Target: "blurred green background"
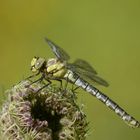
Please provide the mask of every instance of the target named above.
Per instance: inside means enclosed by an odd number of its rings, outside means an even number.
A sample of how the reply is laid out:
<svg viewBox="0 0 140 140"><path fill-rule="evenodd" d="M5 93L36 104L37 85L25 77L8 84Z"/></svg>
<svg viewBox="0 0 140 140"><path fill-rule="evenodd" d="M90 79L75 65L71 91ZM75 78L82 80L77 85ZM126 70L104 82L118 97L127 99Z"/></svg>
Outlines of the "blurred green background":
<svg viewBox="0 0 140 140"><path fill-rule="evenodd" d="M0 81L1 93L5 90L6 89L17 83L24 77L26 77L31 74L30 69L30 62L33 56L37 55L43 57L48 58L54 56L44 40L45 35L61 46L70 54L72 59L81 58L86 60L95 67L101 77L105 78L110 84L109 88L97 87L117 102L133 116L140 120L140 61L140 1L136 0L119 0L115 1L111 0L72 0L68 1L64 0L20 0L0 0ZM118 117L93 97L80 89L79 91L79 101L85 104L85 108L90 124L90 130L87 140L125 140L123 139L132 140L140 140L140 129L136 129L134 130L130 128ZM3 98L1 94L1 100Z"/></svg>

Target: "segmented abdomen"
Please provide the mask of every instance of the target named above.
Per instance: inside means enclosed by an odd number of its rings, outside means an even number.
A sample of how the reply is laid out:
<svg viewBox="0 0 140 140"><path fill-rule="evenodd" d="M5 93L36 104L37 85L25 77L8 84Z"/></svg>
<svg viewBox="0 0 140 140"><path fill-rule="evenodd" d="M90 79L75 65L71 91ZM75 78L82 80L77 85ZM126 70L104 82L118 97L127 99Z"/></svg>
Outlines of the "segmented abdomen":
<svg viewBox="0 0 140 140"><path fill-rule="evenodd" d="M131 116L125 111L116 103L107 96L98 90L98 89L91 85L83 79L78 76L78 75L73 72L69 70L68 71L64 77L66 79L78 86L80 87L89 93L94 96L99 100L102 102L108 107L112 110L121 118L129 125L132 127L136 127L134 128L140 127L140 123L134 118Z"/></svg>

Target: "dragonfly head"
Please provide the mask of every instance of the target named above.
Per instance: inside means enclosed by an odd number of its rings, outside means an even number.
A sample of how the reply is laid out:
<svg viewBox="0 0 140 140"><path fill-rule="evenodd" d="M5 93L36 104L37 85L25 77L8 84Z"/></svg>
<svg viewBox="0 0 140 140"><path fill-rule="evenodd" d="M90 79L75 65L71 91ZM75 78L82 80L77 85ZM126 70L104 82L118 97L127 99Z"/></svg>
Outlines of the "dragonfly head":
<svg viewBox="0 0 140 140"><path fill-rule="evenodd" d="M44 58L38 57L34 57L31 62L31 71L33 72L37 72L41 70L44 66L45 62L46 62Z"/></svg>

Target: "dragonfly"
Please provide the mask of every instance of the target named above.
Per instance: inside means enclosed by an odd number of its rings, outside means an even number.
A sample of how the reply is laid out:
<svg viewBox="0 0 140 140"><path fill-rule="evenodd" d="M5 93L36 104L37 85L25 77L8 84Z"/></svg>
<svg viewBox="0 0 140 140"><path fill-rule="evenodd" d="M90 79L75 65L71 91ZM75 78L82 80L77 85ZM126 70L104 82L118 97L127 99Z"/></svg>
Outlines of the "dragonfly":
<svg viewBox="0 0 140 140"><path fill-rule="evenodd" d="M96 84L101 85L107 87L109 84L105 80L98 76L98 75L95 69L86 61L82 59L78 59L73 62L74 63L69 63L68 61L70 58L69 54L62 48L57 45L49 39L45 37L45 39L55 56L54 58L49 58L47 61L45 58L39 57L34 57L31 62L31 70L34 74L28 78L41 74L41 78L33 82L33 83L44 79L48 81L48 84L44 86L47 86L53 82L50 81L55 80L60 81L62 84L62 80L66 80L71 83L81 88L95 97L113 111L125 122L130 126L133 128L140 128L140 122L130 115L122 108L115 102L109 97L95 87Z"/></svg>

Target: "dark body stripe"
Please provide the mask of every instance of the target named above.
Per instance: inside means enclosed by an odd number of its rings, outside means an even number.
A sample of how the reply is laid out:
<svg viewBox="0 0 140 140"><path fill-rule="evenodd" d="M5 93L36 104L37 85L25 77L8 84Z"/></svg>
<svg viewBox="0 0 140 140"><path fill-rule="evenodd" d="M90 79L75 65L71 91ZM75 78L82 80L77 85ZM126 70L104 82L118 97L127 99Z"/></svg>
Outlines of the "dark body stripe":
<svg viewBox="0 0 140 140"><path fill-rule="evenodd" d="M131 116L126 112L116 103L111 99L103 93L93 86L91 85L83 79L78 76L78 75L73 72L69 70L68 71L66 75L65 74L65 78L66 78L71 82L80 87L89 93L94 96L99 100L102 102L108 107L112 110L120 117L129 125L132 127L140 127L140 123L134 118Z"/></svg>

